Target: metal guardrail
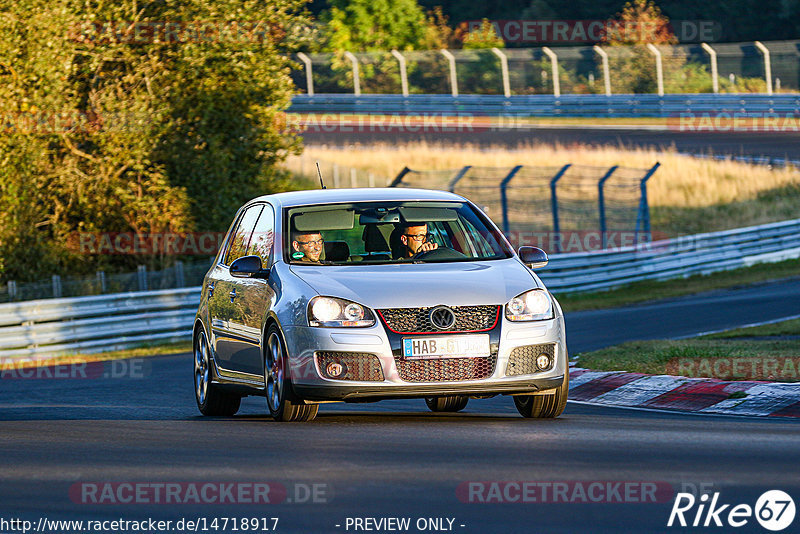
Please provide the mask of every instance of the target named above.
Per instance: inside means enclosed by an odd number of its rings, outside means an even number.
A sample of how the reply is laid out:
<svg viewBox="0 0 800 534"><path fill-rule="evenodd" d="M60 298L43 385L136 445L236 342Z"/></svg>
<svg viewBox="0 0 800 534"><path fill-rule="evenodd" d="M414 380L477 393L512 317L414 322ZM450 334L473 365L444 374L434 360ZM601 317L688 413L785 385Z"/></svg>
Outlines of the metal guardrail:
<svg viewBox="0 0 800 534"><path fill-rule="evenodd" d="M726 231L695 235L653 242L607 251L572 253L553 255L547 267L537 272L551 291L561 293L604 290L643 280L662 280L734 269L759 263L796 258L800 258L800 219Z"/></svg>
<svg viewBox="0 0 800 534"><path fill-rule="evenodd" d="M122 293L85 297L37 300L4 304L0 304L0 365L6 359L37 358L66 353L80 352L87 353L115 350L151 343L190 340L190 328L199 303L200 286L180 289Z"/></svg>
<svg viewBox="0 0 800 534"><path fill-rule="evenodd" d="M26 359L39 359L70 352L100 352L165 341L189 340L193 318L199 303L200 287L179 289L0 304L0 364ZM647 243L638 246L592 252L551 255L549 266L538 272L550 290L556 293L603 290L642 280L660 280L714 272L748 266L758 263L800 258L800 219Z"/></svg>
<svg viewBox="0 0 800 534"><path fill-rule="evenodd" d="M800 115L800 94L702 94L627 94L606 96L594 94L548 95L461 95L457 96L433 94L390 95L382 94L337 94L295 95L288 111L294 113L418 114L443 115L567 117L674 117L678 119L681 113L728 115L742 117L760 117L768 113L782 115Z"/></svg>

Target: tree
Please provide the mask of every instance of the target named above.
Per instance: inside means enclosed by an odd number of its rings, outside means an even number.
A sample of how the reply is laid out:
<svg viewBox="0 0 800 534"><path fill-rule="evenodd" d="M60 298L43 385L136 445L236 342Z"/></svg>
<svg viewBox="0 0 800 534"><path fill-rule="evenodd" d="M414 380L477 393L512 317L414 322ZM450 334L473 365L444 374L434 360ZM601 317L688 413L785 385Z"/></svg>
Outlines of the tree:
<svg viewBox="0 0 800 534"><path fill-rule="evenodd" d="M306 40L308 20L301 12L303 0L217 0L213 4L201 0L149 3L125 2L89 3L76 0L3 0L0 30L0 113L7 127L0 141L0 254L6 259L0 277L21 280L41 277L42 272L61 270L91 270L106 265L126 266L134 262L126 257L87 258L68 247L69 236L76 232L181 232L194 229L224 230L243 200L288 186L276 166L289 152L299 150L299 140L280 131L280 114L289 104L293 89L286 55Z"/></svg>
<svg viewBox="0 0 800 534"><path fill-rule="evenodd" d="M385 51L393 49L402 50L424 49L426 38L426 20L425 13L415 0L331 0L329 10L322 13L321 18L327 25L327 49L331 51Z"/></svg>

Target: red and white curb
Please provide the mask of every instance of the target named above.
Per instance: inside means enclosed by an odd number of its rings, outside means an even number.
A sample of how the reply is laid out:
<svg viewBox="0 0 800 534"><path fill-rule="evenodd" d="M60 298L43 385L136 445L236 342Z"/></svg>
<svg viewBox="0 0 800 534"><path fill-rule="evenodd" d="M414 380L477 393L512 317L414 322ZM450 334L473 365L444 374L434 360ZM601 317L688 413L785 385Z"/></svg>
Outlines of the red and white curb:
<svg viewBox="0 0 800 534"><path fill-rule="evenodd" d="M800 418L800 383L779 383L755 381L726 381L711 379L612 371L595 371L571 366L569 399L603 405L672 410L713 414L784 417ZM731 395L742 391L746 396L731 398Z"/></svg>

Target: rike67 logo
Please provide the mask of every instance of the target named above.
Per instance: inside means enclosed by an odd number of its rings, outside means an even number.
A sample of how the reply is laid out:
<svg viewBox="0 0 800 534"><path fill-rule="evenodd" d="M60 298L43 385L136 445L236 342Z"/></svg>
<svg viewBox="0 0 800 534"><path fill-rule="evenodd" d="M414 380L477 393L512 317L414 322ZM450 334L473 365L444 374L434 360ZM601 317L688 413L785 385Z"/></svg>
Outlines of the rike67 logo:
<svg viewBox="0 0 800 534"><path fill-rule="evenodd" d="M721 494L717 491L711 496L704 494L697 498L690 493L678 493L668 519L667 526L696 527L721 527L725 525L736 528L747 525L754 517L763 528L772 531L781 531L792 525L796 512L794 500L787 493L780 490L771 490L762 494L757 500L753 508L748 504L720 504L719 499Z"/></svg>

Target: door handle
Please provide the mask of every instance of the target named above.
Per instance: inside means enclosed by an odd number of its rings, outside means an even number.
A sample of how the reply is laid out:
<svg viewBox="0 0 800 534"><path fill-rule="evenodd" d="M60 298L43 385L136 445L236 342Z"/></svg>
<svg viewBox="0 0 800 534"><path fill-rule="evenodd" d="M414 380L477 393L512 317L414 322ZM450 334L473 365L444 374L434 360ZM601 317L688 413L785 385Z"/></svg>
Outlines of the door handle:
<svg viewBox="0 0 800 534"><path fill-rule="evenodd" d="M236 296L236 289L234 288L229 294L232 303Z"/></svg>

